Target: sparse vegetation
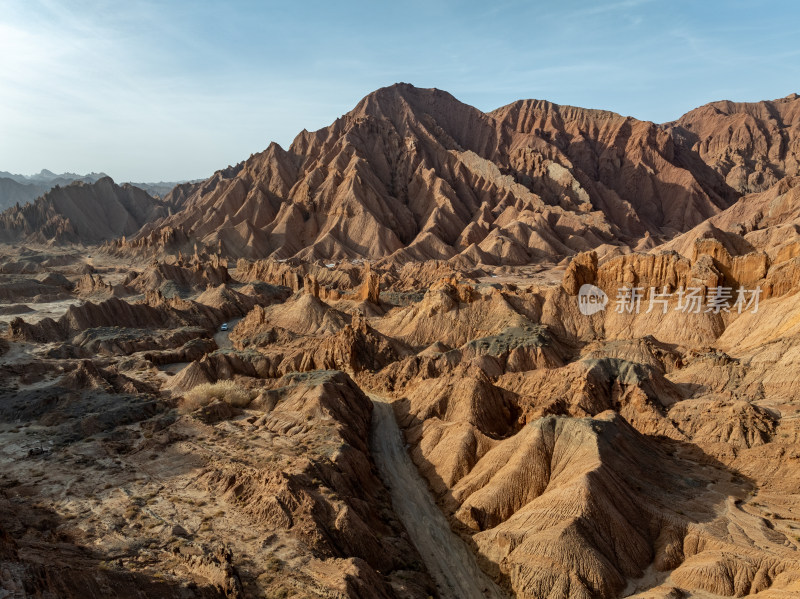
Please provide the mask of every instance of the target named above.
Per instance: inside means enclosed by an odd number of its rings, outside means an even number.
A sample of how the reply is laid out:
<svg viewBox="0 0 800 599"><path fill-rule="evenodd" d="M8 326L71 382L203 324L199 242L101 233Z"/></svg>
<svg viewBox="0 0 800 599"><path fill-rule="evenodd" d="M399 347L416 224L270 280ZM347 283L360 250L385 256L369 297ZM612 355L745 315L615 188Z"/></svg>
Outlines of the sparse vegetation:
<svg viewBox="0 0 800 599"><path fill-rule="evenodd" d="M240 408L245 407L251 402L254 397L254 393L232 380L226 380L213 383L204 383L197 386L192 389L185 394L182 404L183 408L187 411L192 411L207 406L214 400L220 400L225 402L234 407Z"/></svg>

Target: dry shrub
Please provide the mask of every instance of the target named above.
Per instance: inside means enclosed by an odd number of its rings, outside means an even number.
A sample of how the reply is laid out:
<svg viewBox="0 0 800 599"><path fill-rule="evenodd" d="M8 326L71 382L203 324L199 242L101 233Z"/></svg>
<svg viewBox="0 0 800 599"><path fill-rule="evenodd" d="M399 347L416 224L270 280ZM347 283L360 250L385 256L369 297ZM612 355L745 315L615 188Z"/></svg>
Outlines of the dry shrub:
<svg viewBox="0 0 800 599"><path fill-rule="evenodd" d="M187 411L192 411L206 406L216 399L223 401L234 407L241 408L246 407L251 401L253 396L250 390L232 380L225 380L214 383L203 383L196 386L187 392L184 396L182 404Z"/></svg>

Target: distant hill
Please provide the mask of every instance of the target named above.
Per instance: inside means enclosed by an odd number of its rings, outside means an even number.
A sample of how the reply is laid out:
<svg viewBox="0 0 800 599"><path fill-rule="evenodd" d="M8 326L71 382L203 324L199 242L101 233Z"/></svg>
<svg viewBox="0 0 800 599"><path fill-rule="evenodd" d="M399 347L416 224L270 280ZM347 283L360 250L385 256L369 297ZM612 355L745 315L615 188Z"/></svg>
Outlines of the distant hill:
<svg viewBox="0 0 800 599"><path fill-rule="evenodd" d="M30 176L11 173L6 171L0 171L0 211L18 204L22 205L36 199L57 185L68 185L73 182L78 181L92 183L106 176L104 173L91 173L84 175L69 173L56 174L48 170L44 169L38 173Z"/></svg>
<svg viewBox="0 0 800 599"><path fill-rule="evenodd" d="M51 187L32 183L25 184L7 177L0 177L0 210L2 210L18 204L22 205L34 199L47 191Z"/></svg>
<svg viewBox="0 0 800 599"><path fill-rule="evenodd" d="M6 171L0 171L0 210L4 210L18 204L23 205L43 195L58 185L63 187L75 182L93 183L109 175L102 173L77 174L68 172L57 174L43 168L38 174L26 175L17 174ZM165 197L179 182L160 182L137 183L131 182L131 184L145 191L152 196Z"/></svg>
<svg viewBox="0 0 800 599"><path fill-rule="evenodd" d="M128 183L145 191L152 196L165 199L170 192L177 186L187 184L199 183L206 179L196 179L194 180L186 180L170 182L166 182L162 181L158 182L128 182Z"/></svg>
<svg viewBox="0 0 800 599"><path fill-rule="evenodd" d="M23 185L31 184L48 185L52 187L56 185L67 185L75 181L79 181L87 183L92 183L104 177L109 176L104 173L89 173L84 175L66 172L59 174L54 173L46 169L42 169L39 173L32 175L26 175L16 174L5 171L0 171L0 178L6 178L11 179Z"/></svg>
<svg viewBox="0 0 800 599"><path fill-rule="evenodd" d="M169 203L153 197L131 184L116 185L110 177L104 177L93 183L75 182L63 187L58 185L32 203L11 207L0 214L0 240L13 242L22 240L43 243L79 243L92 244L136 233L145 223L168 216L171 212Z"/></svg>

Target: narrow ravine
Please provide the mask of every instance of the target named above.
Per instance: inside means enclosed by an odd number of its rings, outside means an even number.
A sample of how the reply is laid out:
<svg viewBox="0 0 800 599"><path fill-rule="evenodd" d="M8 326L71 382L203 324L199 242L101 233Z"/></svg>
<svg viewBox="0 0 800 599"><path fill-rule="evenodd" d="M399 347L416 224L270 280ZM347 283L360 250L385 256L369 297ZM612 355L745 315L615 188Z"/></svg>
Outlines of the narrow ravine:
<svg viewBox="0 0 800 599"><path fill-rule="evenodd" d="M405 450L403 437L395 419L391 404L380 396L370 395L374 405L371 438L371 449L382 479L390 491L393 507L437 584L442 599L505 599L506 595L498 587L478 566L474 555L465 543L451 530L447 520L436 504L428 487Z"/></svg>

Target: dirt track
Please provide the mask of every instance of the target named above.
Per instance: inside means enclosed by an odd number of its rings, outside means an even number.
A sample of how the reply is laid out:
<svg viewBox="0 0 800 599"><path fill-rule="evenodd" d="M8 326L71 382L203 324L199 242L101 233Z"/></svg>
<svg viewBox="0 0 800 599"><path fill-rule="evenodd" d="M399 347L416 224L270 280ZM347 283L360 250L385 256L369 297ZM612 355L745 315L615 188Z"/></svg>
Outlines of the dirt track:
<svg viewBox="0 0 800 599"><path fill-rule="evenodd" d="M448 521L436 505L428 488L405 450L402 434L397 425L391 405L384 399L376 395L370 395L374 405L371 441L372 452L382 478L390 491L394 509L397 513L438 586L441 599L502 599L506 597L493 581L480 570L472 553L462 540L451 531Z"/></svg>
<svg viewBox="0 0 800 599"><path fill-rule="evenodd" d="M214 339L219 349L232 349L233 345L229 338L230 334L238 323L243 318L235 318L228 321L228 331L223 331L219 330L214 335Z"/></svg>

